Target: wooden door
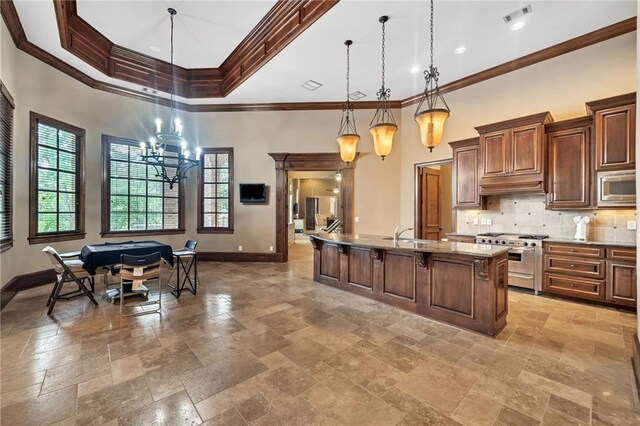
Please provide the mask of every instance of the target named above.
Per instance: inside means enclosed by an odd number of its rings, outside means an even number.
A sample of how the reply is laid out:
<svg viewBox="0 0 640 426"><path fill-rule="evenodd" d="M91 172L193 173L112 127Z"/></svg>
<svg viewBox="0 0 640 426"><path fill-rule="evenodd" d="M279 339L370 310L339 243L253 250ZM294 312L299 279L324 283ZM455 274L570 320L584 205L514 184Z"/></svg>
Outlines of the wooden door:
<svg viewBox="0 0 640 426"><path fill-rule="evenodd" d="M590 206L590 183L591 179L590 154L590 144L589 127L579 127L579 128L563 130L548 133L548 176L549 188L547 208L552 209L563 209L582 208Z"/></svg>
<svg viewBox="0 0 640 426"><path fill-rule="evenodd" d="M635 306L637 301L636 288L636 267L634 262L607 261L606 299L615 303L628 306Z"/></svg>
<svg viewBox="0 0 640 426"><path fill-rule="evenodd" d="M632 104L600 110L595 113L595 122L596 170L616 170L634 168L635 162L635 138L636 108L635 104Z"/></svg>
<svg viewBox="0 0 640 426"><path fill-rule="evenodd" d="M305 230L315 230L315 215L318 211L319 204L318 202L318 198L312 197L305 197Z"/></svg>
<svg viewBox="0 0 640 426"><path fill-rule="evenodd" d="M543 127L537 124L519 127L511 130L510 151L510 162L509 171L511 175L520 175L542 173L542 152L543 142L542 137Z"/></svg>
<svg viewBox="0 0 640 426"><path fill-rule="evenodd" d="M510 130L501 130L499 131L485 134L480 137L480 147L482 163L481 174L481 178L485 178L501 176L507 176L509 172L510 138Z"/></svg>
<svg viewBox="0 0 640 426"><path fill-rule="evenodd" d="M420 239L439 240L443 237L442 233L441 214L441 202L442 180L440 171L435 169L424 167L421 174L421 222Z"/></svg>

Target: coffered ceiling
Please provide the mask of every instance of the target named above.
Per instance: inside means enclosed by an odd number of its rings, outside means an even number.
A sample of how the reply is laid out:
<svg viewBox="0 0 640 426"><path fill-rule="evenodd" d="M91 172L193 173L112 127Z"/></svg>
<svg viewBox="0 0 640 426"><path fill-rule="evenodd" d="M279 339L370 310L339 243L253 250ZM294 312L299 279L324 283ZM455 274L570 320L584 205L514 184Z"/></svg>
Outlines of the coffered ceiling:
<svg viewBox="0 0 640 426"><path fill-rule="evenodd" d="M380 15L388 15L387 32L387 86L391 88L393 100L407 99L419 93L423 86L422 74L414 71L428 66L428 1L378 1L348 0L325 2L324 7L308 21L304 21L305 12L301 10L294 20L281 16L280 28L286 28L289 36L275 47L269 44L273 34L256 43L257 49L244 51L243 61L259 52L257 65L228 64L236 49L249 39L259 39L257 31L279 3L273 0L197 1L104 1L78 0L75 9L77 16L110 43L122 47L125 58L142 57L150 64L151 72L162 74L164 61L169 59L169 20L166 7L174 7L179 11L175 19L175 57L183 87L179 101L192 105L278 103L341 102L345 97L345 39L353 39L351 66L351 89L365 94L363 101L373 101L380 82ZM435 1L435 59L444 85L633 17L636 13L636 2L632 0L585 1L536 0L514 1ZM101 68L65 45L64 27L59 33L54 1L12 0L29 42L98 82L149 96L143 87L159 90L156 96L167 97L168 82L154 76L125 81L107 65ZM529 4L533 11L522 19L526 26L515 32L501 17ZM210 86L204 91L189 91L187 86L194 78L206 85L218 78L221 85L217 92ZM310 78L323 85L313 92L299 86ZM231 75L233 66L236 80L228 84L224 73ZM454 52L461 45L467 49L463 54ZM287 7L304 2L289 1ZM202 68L218 71L201 72Z"/></svg>

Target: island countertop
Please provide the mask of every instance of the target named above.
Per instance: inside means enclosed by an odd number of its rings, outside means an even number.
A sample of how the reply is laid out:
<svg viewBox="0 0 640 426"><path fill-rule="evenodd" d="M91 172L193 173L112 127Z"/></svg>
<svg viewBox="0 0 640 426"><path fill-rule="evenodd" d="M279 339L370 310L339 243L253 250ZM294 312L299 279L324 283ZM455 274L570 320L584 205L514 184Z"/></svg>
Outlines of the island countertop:
<svg viewBox="0 0 640 426"><path fill-rule="evenodd" d="M399 239L397 243L394 243L393 238L381 236L362 234L314 233L309 236L323 241L350 246L356 246L398 251L464 255L489 258L498 256L509 251L509 247L482 244L411 239Z"/></svg>

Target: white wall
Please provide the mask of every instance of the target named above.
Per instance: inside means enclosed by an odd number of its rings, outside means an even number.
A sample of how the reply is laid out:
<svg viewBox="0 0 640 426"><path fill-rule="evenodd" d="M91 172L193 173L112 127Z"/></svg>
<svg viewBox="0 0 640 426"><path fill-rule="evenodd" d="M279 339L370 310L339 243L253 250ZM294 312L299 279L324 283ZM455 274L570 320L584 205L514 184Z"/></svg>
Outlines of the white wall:
<svg viewBox="0 0 640 426"><path fill-rule="evenodd" d="M92 89L16 49L3 22L0 26L1 59L0 77L15 98L16 108L14 119L14 247L0 255L1 285L6 284L13 276L44 269L48 266L46 258L40 252L44 245L28 245L29 112L33 111L86 129L86 239L53 244L60 251L78 250L82 245L106 241L100 237L101 134L147 140L157 113L168 116L168 108ZM231 235L196 234L196 178L194 169L189 175L186 194L186 235L143 237L139 239L156 239L180 247L188 237L199 240L199 251L236 251L239 244L247 252L267 252L270 246L275 246L275 166L268 152L338 152L336 137L341 111L295 111L288 112L214 113L182 113L187 139L203 146L234 147L235 213L234 221L235 233ZM367 127L374 110L355 111L362 139L357 148L362 152L355 169L355 215L361 218L355 229L361 233L391 233L399 220L399 145L383 163L373 152L373 146ZM238 202L237 182L264 182L271 187L269 205L243 205Z"/></svg>

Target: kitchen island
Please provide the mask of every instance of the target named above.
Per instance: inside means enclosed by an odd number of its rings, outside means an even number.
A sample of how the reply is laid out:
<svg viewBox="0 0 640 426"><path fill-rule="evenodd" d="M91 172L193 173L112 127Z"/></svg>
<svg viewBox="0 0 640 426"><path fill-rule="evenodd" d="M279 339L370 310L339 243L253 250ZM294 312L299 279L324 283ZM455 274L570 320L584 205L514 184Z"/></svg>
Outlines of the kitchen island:
<svg viewBox="0 0 640 426"><path fill-rule="evenodd" d="M494 337L505 327L508 310L508 263L507 254L510 248L478 244L405 239L394 240L386 237L357 234L328 234L320 233L309 236L314 249L314 281L325 284L413 312L420 315Z"/></svg>

